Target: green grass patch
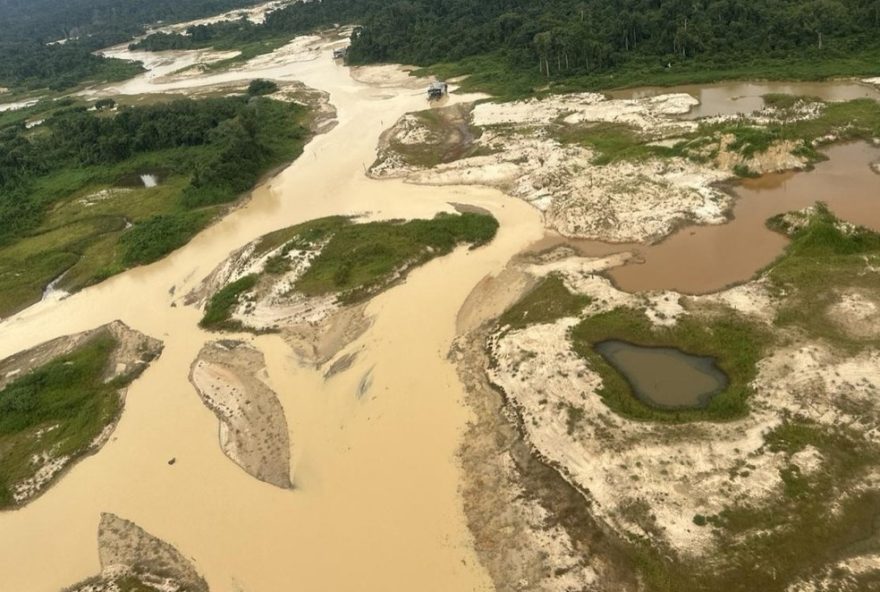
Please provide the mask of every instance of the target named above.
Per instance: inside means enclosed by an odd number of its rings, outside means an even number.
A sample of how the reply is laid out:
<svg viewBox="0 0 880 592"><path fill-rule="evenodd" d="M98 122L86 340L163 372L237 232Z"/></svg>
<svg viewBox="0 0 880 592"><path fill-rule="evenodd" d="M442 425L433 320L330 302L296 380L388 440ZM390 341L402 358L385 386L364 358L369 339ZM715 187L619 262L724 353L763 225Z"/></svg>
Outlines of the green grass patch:
<svg viewBox="0 0 880 592"><path fill-rule="evenodd" d="M54 458L69 456L75 458L85 453L91 443L107 425L115 421L121 411L121 400L117 392L126 380L116 380L105 384L103 377L111 353L117 344L113 338L105 334L91 340L73 352L57 359L8 384L0 393L0 509L13 505L12 485L33 476L35 468L31 462L32 456L50 452Z"/></svg>
<svg viewBox="0 0 880 592"><path fill-rule="evenodd" d="M473 248L486 244L493 239L499 225L492 216L469 213L458 214L439 214L431 220L392 221L361 224L347 224L334 233L309 268L297 282L295 289L309 296L314 296L332 293L338 294L341 302L351 304L368 298L411 269L439 256L447 254L460 244L468 244Z"/></svg>
<svg viewBox="0 0 880 592"><path fill-rule="evenodd" d="M598 165L603 165L622 160L636 161L658 156L669 157L679 154L678 149L659 146L651 146L646 139L642 138L638 130L631 125L618 123L603 123L569 126L560 126L555 132L556 139L564 143L585 146L597 153L592 162Z"/></svg>
<svg viewBox="0 0 880 592"><path fill-rule="evenodd" d="M880 280L876 273L866 273L867 267L880 265L880 234L867 229L843 226L823 204L818 204L815 213L801 229L791 232L784 227L785 216L778 216L767 222L771 228L790 235L792 240L783 256L769 268L768 275L775 293L785 295L775 319L776 325L783 328L795 328L813 337L822 339L850 352L870 346L880 346L880 339L869 335L861 337L854 335L829 317L828 309L839 300L841 290L856 290L871 294L880 294Z"/></svg>
<svg viewBox="0 0 880 592"><path fill-rule="evenodd" d="M755 323L728 310L720 310L704 315L691 315L680 317L674 326L655 326L643 311L623 307L587 317L572 329L571 337L575 351L584 356L604 382L599 394L608 407L623 415L634 419L664 422L682 422L702 420L719 421L730 420L744 416L748 411L748 399L751 393L750 383L757 373L756 364L765 354L772 341L768 331ZM610 339L625 341L644 346L675 347L689 354L714 357L719 368L727 374L729 381L728 388L712 398L706 408L674 410L659 409L648 405L637 397L624 377L593 348L596 344Z"/></svg>
<svg viewBox="0 0 880 592"><path fill-rule="evenodd" d="M821 114L816 118L800 120L786 117L785 112L801 101L815 101L814 99L784 95L769 95L764 98L769 104L782 110L782 122L759 126L745 122L734 122L702 124L698 130L687 136L690 142L697 142L705 138L731 134L735 138L726 148L749 158L765 151L778 141L792 141L797 145L794 154L807 158L808 162L815 162L824 158L813 146L814 140L833 134L841 141L858 140L869 141L880 134L880 103L872 99L857 99L845 102L824 103Z"/></svg>
<svg viewBox="0 0 880 592"><path fill-rule="evenodd" d="M236 330L241 329L241 323L231 320L232 312L239 303L242 296L252 289L260 279L258 274L249 274L225 286L210 298L206 306L205 312L199 324L202 327L207 329Z"/></svg>
<svg viewBox="0 0 880 592"><path fill-rule="evenodd" d="M559 276L554 274L546 277L515 304L501 315L499 319L499 325L508 327L512 329L518 329L534 324L542 324L551 323L563 317L576 316L590 303L591 299L587 296L572 293L565 285L563 279Z"/></svg>
<svg viewBox="0 0 880 592"><path fill-rule="evenodd" d="M137 225L121 237L120 242L122 249L121 259L124 266L129 267L151 263L163 257L167 254L187 243L189 239L205 226L209 220L209 216L205 212L197 211L160 215L154 216Z"/></svg>

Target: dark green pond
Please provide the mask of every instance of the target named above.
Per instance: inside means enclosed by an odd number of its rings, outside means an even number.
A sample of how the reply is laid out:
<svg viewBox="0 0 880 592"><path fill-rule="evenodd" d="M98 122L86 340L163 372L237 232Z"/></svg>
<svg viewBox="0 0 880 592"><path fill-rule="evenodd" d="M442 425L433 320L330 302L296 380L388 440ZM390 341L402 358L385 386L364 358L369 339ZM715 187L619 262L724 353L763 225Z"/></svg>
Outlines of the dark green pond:
<svg viewBox="0 0 880 592"><path fill-rule="evenodd" d="M612 366L625 377L637 397L648 405L666 409L701 408L709 404L712 397L728 387L728 378L711 357L691 355L671 347L645 347L617 340L606 340L595 345L595 350Z"/></svg>

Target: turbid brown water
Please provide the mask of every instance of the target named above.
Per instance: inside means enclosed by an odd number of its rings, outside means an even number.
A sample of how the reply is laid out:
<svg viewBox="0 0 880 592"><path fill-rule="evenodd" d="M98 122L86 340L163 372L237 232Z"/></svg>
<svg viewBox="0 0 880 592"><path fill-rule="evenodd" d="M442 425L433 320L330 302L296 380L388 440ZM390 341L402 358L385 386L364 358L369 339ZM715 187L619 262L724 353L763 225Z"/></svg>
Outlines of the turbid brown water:
<svg viewBox="0 0 880 592"><path fill-rule="evenodd" d="M687 93L700 100L700 105L696 106L687 114L686 118L692 118L743 113L747 115L764 107L763 94L785 94L816 97L828 101L843 101L861 98L872 98L880 101L880 91L875 87L852 80L840 81L808 82L741 82L737 81L703 85L687 85L668 87L641 87L611 91L606 94L617 99L635 99L671 93Z"/></svg>
<svg viewBox="0 0 880 592"><path fill-rule="evenodd" d="M713 358L688 354L674 348L662 347L647 347L616 340L608 340L596 344L595 349L611 365L626 378L636 396L649 405L662 408L675 409L702 407L708 404L712 396L725 388L728 383L727 377L716 365Z"/></svg>
<svg viewBox="0 0 880 592"><path fill-rule="evenodd" d="M102 511L124 515L192 558L214 592L420 590L441 592L487 590L492 584L477 560L459 496L460 475L455 455L469 412L461 403L463 389L447 356L459 307L479 279L497 270L543 231L539 214L527 204L490 189L424 187L366 179L364 169L375 157L377 138L401 114L426 107L424 98L385 68L382 88L353 80L348 69L334 63L325 47L316 59L283 64L268 59L266 68L192 79L193 85L276 76L328 91L339 113L339 126L314 139L294 164L256 192L251 200L163 261L130 271L60 301L45 301L0 324L0 358L52 338L118 319L165 342L165 352L129 390L126 408L111 441L96 455L83 461L42 497L20 511L0 514L0 587L3 592L55 592L99 571L94 535ZM269 231L321 216L364 212L371 218L432 217L437 211L453 211L449 201L489 209L502 225L493 243L472 251L460 249L413 272L405 283L377 297L367 309L376 322L347 352L361 352L350 369L325 381L320 371L302 366L279 336L243 337L265 353L269 386L278 394L290 426L294 490L282 490L253 479L226 458L217 442L217 422L188 382L188 368L204 343L215 337L198 329L199 310L171 303L194 286L235 249ZM181 90L186 84L154 85L145 77L135 83L146 91ZM372 386L361 399L356 395L363 378L372 368Z"/></svg>
<svg viewBox="0 0 880 592"><path fill-rule="evenodd" d="M710 293L750 279L782 253L788 242L785 237L766 228L766 220L775 215L808 207L819 201L825 202L835 214L844 220L880 231L880 176L871 170L870 164L880 159L880 150L862 142L830 147L826 152L829 160L819 163L813 171L777 173L743 181L732 189L736 197L731 221L722 225L685 227L660 243L648 246L631 244L616 245L589 241L567 241L585 255L599 256L622 251L632 251L637 255L636 262L610 270L608 274L619 288L629 292L672 290L688 294Z"/></svg>

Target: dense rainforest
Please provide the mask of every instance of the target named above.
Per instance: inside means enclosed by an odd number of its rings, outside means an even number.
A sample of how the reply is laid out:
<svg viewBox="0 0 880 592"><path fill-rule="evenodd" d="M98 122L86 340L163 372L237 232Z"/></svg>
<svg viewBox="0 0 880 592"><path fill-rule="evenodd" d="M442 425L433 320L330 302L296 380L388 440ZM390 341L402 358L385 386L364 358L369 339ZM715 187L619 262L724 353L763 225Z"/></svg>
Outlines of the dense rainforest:
<svg viewBox="0 0 880 592"><path fill-rule="evenodd" d="M640 76L675 82L676 76L694 79L743 75L778 77L819 77L836 74L865 74L877 72L880 47L880 0L546 0L538 3L532 0L322 0L291 5L271 13L263 25L240 22L193 28L188 34L152 37L138 45L144 49L159 49L224 45L295 34L336 23L356 23L361 25L353 40L349 58L352 63L398 62L422 65L448 64L447 73L476 72L479 78L500 83L537 85L543 79L591 82L591 77L602 76L601 84L609 84L611 74L623 75L623 82L638 81Z"/></svg>
<svg viewBox="0 0 880 592"><path fill-rule="evenodd" d="M178 2L159 0L146 2L138 0L0 0L0 86L15 88L50 88L58 91L86 80L116 80L130 77L140 70L135 64L101 58L91 54L96 50L127 40L143 31L143 25L159 21L184 21L254 4L256 0L189 0ZM60 40L66 40L64 44L52 43Z"/></svg>

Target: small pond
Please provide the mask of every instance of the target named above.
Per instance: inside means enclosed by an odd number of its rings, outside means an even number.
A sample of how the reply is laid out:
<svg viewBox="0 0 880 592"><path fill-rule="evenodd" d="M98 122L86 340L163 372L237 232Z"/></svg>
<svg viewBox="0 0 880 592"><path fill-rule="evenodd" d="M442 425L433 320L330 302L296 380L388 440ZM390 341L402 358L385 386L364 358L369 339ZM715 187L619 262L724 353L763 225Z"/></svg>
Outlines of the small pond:
<svg viewBox="0 0 880 592"><path fill-rule="evenodd" d="M156 169L154 170L146 170L139 172L126 174L118 179L116 185L129 188L138 188L143 187L150 188L158 186L167 175L167 171Z"/></svg>
<svg viewBox="0 0 880 592"><path fill-rule="evenodd" d="M711 357L691 355L670 347L645 347L618 340L606 340L595 345L595 350L613 367L624 376L638 398L647 404L655 407L667 409L701 408L707 405L713 396L724 390L728 384L728 378Z"/></svg>

